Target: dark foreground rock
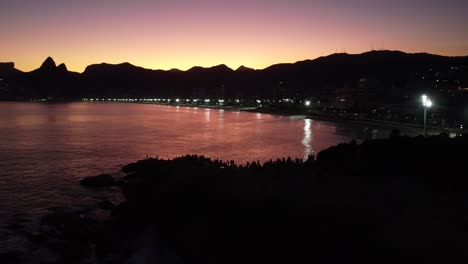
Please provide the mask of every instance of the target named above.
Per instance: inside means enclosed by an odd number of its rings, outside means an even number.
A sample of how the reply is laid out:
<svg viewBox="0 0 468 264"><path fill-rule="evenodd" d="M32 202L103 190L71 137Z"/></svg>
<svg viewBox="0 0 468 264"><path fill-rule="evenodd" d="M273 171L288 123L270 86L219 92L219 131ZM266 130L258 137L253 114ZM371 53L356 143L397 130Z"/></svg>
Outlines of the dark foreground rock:
<svg viewBox="0 0 468 264"><path fill-rule="evenodd" d="M91 187L107 187L112 186L115 184L115 180L111 175L107 174L101 174L99 175L86 177L80 181L80 184L84 186Z"/></svg>
<svg viewBox="0 0 468 264"><path fill-rule="evenodd" d="M163 263L371 263L424 262L454 263L468 257L468 210L468 180L465 170L468 136L450 139L446 135L410 138L393 133L391 139L367 141L361 144L354 142L329 148L306 160L280 159L262 164L257 161L243 165L236 165L233 161L225 162L194 155L168 160L150 158L126 166L122 169L130 174L122 179L120 187L125 198L124 202L115 206L106 202L99 203L100 208L111 209L111 221L95 222L76 210L55 212L43 219L43 223L53 227L47 240L61 252L60 261L95 258L98 263L129 263L147 259Z"/></svg>
<svg viewBox="0 0 468 264"><path fill-rule="evenodd" d="M21 259L24 254L24 252L17 250L13 250L15 251L11 251L0 253L0 263L5 264L17 264L21 263Z"/></svg>
<svg viewBox="0 0 468 264"><path fill-rule="evenodd" d="M285 263L299 262L322 263L355 263L365 261L380 263L395 263L403 260L417 262L431 261L448 262L468 258L467 223L468 179L465 175L465 160L468 140L466 136L451 139L444 135L427 138L419 137L411 138L392 133L391 139L367 141L359 145L354 142L333 147L319 153L316 158L310 157L307 161L287 159L272 161L261 164L254 162L241 166L228 162L214 161L200 156L187 156L171 160L149 159L125 166L122 170L132 173L121 187L126 201L112 212L117 225L131 233L153 224L158 227L158 235L163 245L174 250L185 263Z"/></svg>
<svg viewBox="0 0 468 264"><path fill-rule="evenodd" d="M111 202L107 200L103 200L101 201L97 204L100 209L104 210L109 211L115 208L115 205Z"/></svg>

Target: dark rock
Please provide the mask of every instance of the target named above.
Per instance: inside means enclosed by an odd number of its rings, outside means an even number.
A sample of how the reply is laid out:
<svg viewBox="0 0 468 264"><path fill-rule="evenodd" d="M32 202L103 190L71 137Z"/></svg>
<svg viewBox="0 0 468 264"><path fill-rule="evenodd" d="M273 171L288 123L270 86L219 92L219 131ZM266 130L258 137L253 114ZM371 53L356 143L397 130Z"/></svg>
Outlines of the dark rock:
<svg viewBox="0 0 468 264"><path fill-rule="evenodd" d="M48 236L46 244L57 244L53 240L58 241L58 248L62 247L62 241L71 242L81 244L85 244L89 242L97 231L99 227L99 222L84 215L82 210L60 210L62 211L57 211L44 216L41 220L42 227L49 230L43 232Z"/></svg>
<svg viewBox="0 0 468 264"><path fill-rule="evenodd" d="M87 208L83 206L63 207L57 206L59 207L52 207L48 208L48 211L61 213L73 215L78 215L83 214L90 211L90 208Z"/></svg>
<svg viewBox="0 0 468 264"><path fill-rule="evenodd" d="M76 219L80 219L80 215L79 213L75 213L64 211L57 211L46 215L42 217L41 222L43 224L53 226L60 226L65 224Z"/></svg>
<svg viewBox="0 0 468 264"><path fill-rule="evenodd" d="M47 264L58 263L57 260L57 253L47 248L38 248L38 249L28 253L25 257L22 263L34 263Z"/></svg>
<svg viewBox="0 0 468 264"><path fill-rule="evenodd" d="M10 72L14 70L14 66L15 66L13 62L8 62L4 63L0 63L0 73Z"/></svg>
<svg viewBox="0 0 468 264"><path fill-rule="evenodd" d="M4 63L0 63L0 79L7 78L19 75L22 72L16 69L15 68L15 64L12 62L8 62ZM3 81L4 80L0 80L0 87L5 85L4 83L2 86Z"/></svg>
<svg viewBox="0 0 468 264"><path fill-rule="evenodd" d="M117 186L121 186L120 187L124 185L126 182L126 181L121 179L115 182L116 187Z"/></svg>
<svg viewBox="0 0 468 264"><path fill-rule="evenodd" d="M111 202L107 200L103 200L98 203L99 208L101 208L103 210L109 211L115 208L115 205Z"/></svg>
<svg viewBox="0 0 468 264"><path fill-rule="evenodd" d="M62 250L59 258L57 262L58 263L83 263L82 260L89 257L91 253L90 245L86 244L80 244L72 243Z"/></svg>
<svg viewBox="0 0 468 264"><path fill-rule="evenodd" d="M111 175L107 174L101 174L99 175L86 177L80 181L80 184L84 186L91 187L106 187L111 186L115 184L115 180Z"/></svg>
<svg viewBox="0 0 468 264"><path fill-rule="evenodd" d="M15 230L23 229L24 227L25 226L21 223L17 222L12 222L14 223L9 223L7 226L8 229Z"/></svg>
<svg viewBox="0 0 468 264"><path fill-rule="evenodd" d="M0 263L5 264L12 264L21 263L21 257L25 254L21 251L17 250L13 250L11 251L0 253Z"/></svg>
<svg viewBox="0 0 468 264"><path fill-rule="evenodd" d="M33 232L22 231L22 235L24 235L30 242L34 243L43 244L47 241L48 237L44 233L35 231Z"/></svg>
<svg viewBox="0 0 468 264"><path fill-rule="evenodd" d="M88 209L71 207L70 208L54 209L53 212L43 216L41 220L41 224L57 228L62 231L69 227L82 226L86 220L84 214Z"/></svg>

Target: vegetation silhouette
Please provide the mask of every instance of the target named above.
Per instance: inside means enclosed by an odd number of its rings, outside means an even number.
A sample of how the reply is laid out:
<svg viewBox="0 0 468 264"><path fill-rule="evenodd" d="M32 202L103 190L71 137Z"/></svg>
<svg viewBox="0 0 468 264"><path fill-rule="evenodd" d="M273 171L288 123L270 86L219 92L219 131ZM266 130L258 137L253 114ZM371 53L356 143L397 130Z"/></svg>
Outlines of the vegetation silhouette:
<svg viewBox="0 0 468 264"><path fill-rule="evenodd" d="M263 163L256 161L242 165L229 161L213 160L204 156L188 155L170 160L150 158L127 165L122 170L129 174L115 183L120 186L125 200L117 206L107 205L108 210L112 210L112 220L91 224L87 222L67 233L75 248L81 248L79 258L89 254L89 244L95 245L96 256L105 263L122 263L148 249L166 260L170 258L178 263L288 263L302 261L317 263L353 263L367 261L390 263L403 260L419 262L427 261L450 262L467 257L466 223L467 215L466 207L468 184L465 161L468 139L467 135L451 138L444 134L427 138L400 136L399 131L393 131L389 139L364 141L361 145L354 142L334 146L304 160L287 158ZM139 242L142 236L152 238L154 242L143 244Z"/></svg>

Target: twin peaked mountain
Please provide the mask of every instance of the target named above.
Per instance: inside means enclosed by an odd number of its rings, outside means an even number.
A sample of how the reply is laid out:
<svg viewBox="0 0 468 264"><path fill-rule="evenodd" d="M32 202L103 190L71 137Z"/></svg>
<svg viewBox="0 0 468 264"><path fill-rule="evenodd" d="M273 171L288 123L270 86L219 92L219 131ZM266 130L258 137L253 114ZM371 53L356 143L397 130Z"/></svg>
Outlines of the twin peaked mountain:
<svg viewBox="0 0 468 264"><path fill-rule="evenodd" d="M410 54L397 51L374 51L355 55L345 54L334 54L312 60L307 60L289 64L277 64L261 70L255 70L242 66L234 71L225 65L220 65L208 68L194 67L186 71L174 70L165 71L145 69L128 63L116 64L97 64L88 66L83 73L69 72L64 63L57 66L52 58L48 57L39 68L31 72L22 72L14 68L14 63L0 63L0 100L24 100L49 97L74 100L85 97L118 97L122 98L163 97L180 97L195 98L210 97L241 98L284 96L321 97L332 97L337 89L350 88L356 86L361 78L371 78L379 83L379 96L384 100L399 100L409 92L408 83L417 75L423 73L444 73L455 66L462 71L461 75L468 76L468 57L447 57L422 53Z"/></svg>
<svg viewBox="0 0 468 264"><path fill-rule="evenodd" d="M56 66L56 64L54 60L50 57L48 57L43 63L39 69L36 70L40 71L44 71L55 72L53 71L60 72L66 72L68 71L66 65L63 63L58 66Z"/></svg>

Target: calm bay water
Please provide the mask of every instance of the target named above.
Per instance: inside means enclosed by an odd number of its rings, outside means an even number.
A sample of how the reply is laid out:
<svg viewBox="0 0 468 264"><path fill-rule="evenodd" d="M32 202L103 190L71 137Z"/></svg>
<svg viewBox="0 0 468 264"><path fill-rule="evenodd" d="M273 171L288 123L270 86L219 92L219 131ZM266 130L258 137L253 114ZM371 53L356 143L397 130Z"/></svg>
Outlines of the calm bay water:
<svg viewBox="0 0 468 264"><path fill-rule="evenodd" d="M97 199L109 195L81 188L78 183L82 177L102 173L118 172L123 165L151 156L171 158L186 154L199 154L224 160L234 160L239 163L257 160L264 161L281 157L303 158L339 143L369 137L387 137L390 130L383 128L325 122L305 119L264 114L222 110L140 104L87 103L52 104L24 103L0 103L0 208L0 249L19 243L20 237L7 225L38 218L51 206L64 206L95 203Z"/></svg>

